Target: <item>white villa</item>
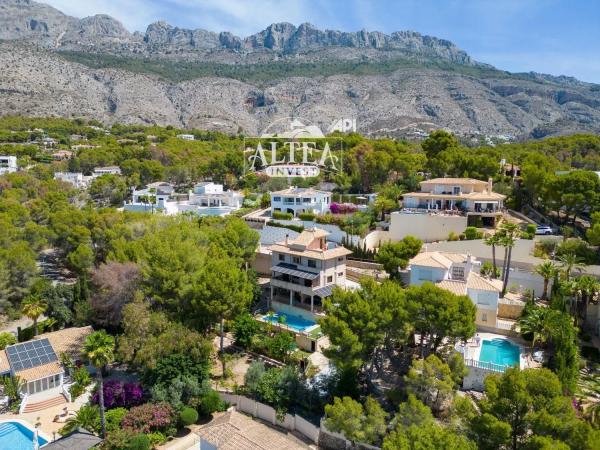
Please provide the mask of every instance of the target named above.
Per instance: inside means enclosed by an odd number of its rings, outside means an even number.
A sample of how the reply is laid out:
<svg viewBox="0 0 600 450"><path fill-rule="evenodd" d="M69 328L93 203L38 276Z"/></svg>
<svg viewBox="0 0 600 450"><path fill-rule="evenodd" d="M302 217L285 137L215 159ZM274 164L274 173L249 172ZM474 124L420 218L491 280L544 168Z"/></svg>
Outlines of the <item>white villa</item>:
<svg viewBox="0 0 600 450"><path fill-rule="evenodd" d="M81 354L85 338L94 331L91 326L78 328L69 328L54 332L44 333L29 341L7 346L5 350L0 350L0 375L18 376L23 383L21 410L28 411L28 405L32 407L37 398L36 394L48 391L54 391L57 397L63 397L63 401L70 398L65 387L67 383L67 375L64 367L61 362L61 354L65 354L75 362L81 359ZM47 400L49 396L45 395L40 400Z"/></svg>
<svg viewBox="0 0 600 450"><path fill-rule="evenodd" d="M323 214L328 212L331 204L332 192L322 191L310 188L302 188L292 187L287 189L271 193L271 214L276 211L287 213L291 213L295 218L299 213L310 212L317 214Z"/></svg>
<svg viewBox="0 0 600 450"><path fill-rule="evenodd" d="M82 172L54 172L54 180L56 180L71 184L74 187L78 189L86 188L88 186L89 182L92 177L88 177L84 176Z"/></svg>
<svg viewBox="0 0 600 450"><path fill-rule="evenodd" d="M238 192L230 190L224 191L222 184L216 184L212 182L203 182L195 185L193 191L189 191L189 205L205 207L230 207L236 209L241 208L244 199L244 195Z"/></svg>
<svg viewBox="0 0 600 450"><path fill-rule="evenodd" d="M16 172L18 167L17 164L17 156L0 156L0 176L8 173L12 173Z"/></svg>
<svg viewBox="0 0 600 450"><path fill-rule="evenodd" d="M134 190L132 194L132 201L124 203L124 210L129 211L153 211L157 209L166 209L166 204L174 192L174 188L171 184L164 182L155 182L147 185L144 189Z"/></svg>
<svg viewBox="0 0 600 450"><path fill-rule="evenodd" d="M502 281L485 277L479 274L481 263L470 255L454 253L434 252L424 251L409 261L410 284L419 286L426 282L430 282L457 295L467 295L477 308L475 325L492 328L497 328L498 305L502 288Z"/></svg>
<svg viewBox="0 0 600 450"><path fill-rule="evenodd" d="M193 134L179 134L175 136L178 138L184 140L192 141L196 139L195 138Z"/></svg>
<svg viewBox="0 0 600 450"><path fill-rule="evenodd" d="M278 312L302 316L314 319L314 314L321 311L323 298L330 296L335 286L346 287L348 283L346 277L346 258L352 251L327 241L328 232L317 228L310 228L303 231L295 239L291 240L286 236L286 240L270 246L272 262L271 293L270 308Z"/></svg>
<svg viewBox="0 0 600 450"><path fill-rule="evenodd" d="M437 178L420 182L420 192L407 193L403 195L403 207L413 209L464 212L468 215L478 215L494 222L497 215L502 212L506 196L494 192L491 177L487 182L468 178Z"/></svg>
<svg viewBox="0 0 600 450"><path fill-rule="evenodd" d="M97 177L99 176L107 174L120 175L121 173L121 169L117 166L109 166L105 167L98 167L94 168L93 175L91 175Z"/></svg>

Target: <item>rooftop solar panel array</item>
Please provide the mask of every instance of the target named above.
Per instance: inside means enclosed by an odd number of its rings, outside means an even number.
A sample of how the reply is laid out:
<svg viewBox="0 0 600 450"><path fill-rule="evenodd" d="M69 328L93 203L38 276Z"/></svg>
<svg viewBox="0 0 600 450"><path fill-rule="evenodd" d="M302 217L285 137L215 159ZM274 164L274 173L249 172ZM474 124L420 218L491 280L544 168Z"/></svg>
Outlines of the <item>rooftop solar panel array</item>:
<svg viewBox="0 0 600 450"><path fill-rule="evenodd" d="M6 349L7 356L11 367L14 372L17 372L50 363L58 360L58 359L48 339L39 339L9 346Z"/></svg>

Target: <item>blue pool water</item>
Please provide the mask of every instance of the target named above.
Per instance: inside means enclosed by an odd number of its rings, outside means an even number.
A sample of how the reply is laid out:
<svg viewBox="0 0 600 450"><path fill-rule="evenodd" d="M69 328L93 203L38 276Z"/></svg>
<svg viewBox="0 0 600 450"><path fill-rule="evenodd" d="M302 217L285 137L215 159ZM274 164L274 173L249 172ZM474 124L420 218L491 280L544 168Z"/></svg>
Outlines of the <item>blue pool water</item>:
<svg viewBox="0 0 600 450"><path fill-rule="evenodd" d="M33 450L33 431L22 424L17 422L2 422L0 425L0 450ZM38 436L38 442L40 447L48 443L46 440Z"/></svg>
<svg viewBox="0 0 600 450"><path fill-rule="evenodd" d="M285 321L284 324L295 331L300 332L304 331L312 326L316 325L316 321L309 320L299 316L287 314L281 314L277 313L272 316L266 315L261 318L268 322L275 324L279 324L279 316L285 317Z"/></svg>
<svg viewBox="0 0 600 450"><path fill-rule="evenodd" d="M520 349L518 345L513 344L507 340L498 338L499 339L483 340L479 360L483 362L488 362L503 366L518 366L520 361Z"/></svg>
<svg viewBox="0 0 600 450"><path fill-rule="evenodd" d="M224 207L203 207L197 209L197 214L201 216L220 216L228 214L232 211L232 208Z"/></svg>

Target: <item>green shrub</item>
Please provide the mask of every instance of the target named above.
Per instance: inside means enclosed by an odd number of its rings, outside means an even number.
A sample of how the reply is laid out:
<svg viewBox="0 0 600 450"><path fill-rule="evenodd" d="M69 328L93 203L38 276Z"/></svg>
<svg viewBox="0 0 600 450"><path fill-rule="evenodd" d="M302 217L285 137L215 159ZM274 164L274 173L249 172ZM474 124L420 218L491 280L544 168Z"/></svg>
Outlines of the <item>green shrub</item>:
<svg viewBox="0 0 600 450"><path fill-rule="evenodd" d="M279 211L273 211L272 216L273 219L284 220L290 220L293 218L293 214Z"/></svg>
<svg viewBox="0 0 600 450"><path fill-rule="evenodd" d="M448 241L458 241L459 239L459 237L455 232L451 231L448 236Z"/></svg>
<svg viewBox="0 0 600 450"><path fill-rule="evenodd" d="M129 439L127 446L127 450L151 450L152 446L150 438L144 434L138 434Z"/></svg>
<svg viewBox="0 0 600 450"><path fill-rule="evenodd" d="M226 406L224 401L220 397L217 391L211 389L204 394L200 399L200 403L199 408L202 415L206 417L213 413L217 411L224 411Z"/></svg>
<svg viewBox="0 0 600 450"><path fill-rule="evenodd" d="M560 256L571 253L582 259L584 264L596 264L598 261L598 254L588 243L578 238L571 238L560 243L556 248L556 255Z"/></svg>
<svg viewBox="0 0 600 450"><path fill-rule="evenodd" d="M105 411L105 417L107 432L111 432L115 430L120 430L121 426L122 419L127 415L128 411L127 409L122 407L117 407L119 408L115 408Z"/></svg>
<svg viewBox="0 0 600 450"><path fill-rule="evenodd" d="M528 234L533 235L535 235L537 227L535 224L527 224L525 232Z"/></svg>
<svg viewBox="0 0 600 450"><path fill-rule="evenodd" d="M314 214L310 212L302 212L304 213L300 213L298 216L301 220L308 221L313 221L315 218L315 214Z"/></svg>
<svg viewBox="0 0 600 450"><path fill-rule="evenodd" d="M166 442L167 438L164 434L158 431L152 433L150 433L146 435L150 440L152 447L156 447Z"/></svg>
<svg viewBox="0 0 600 450"><path fill-rule="evenodd" d="M198 418L198 412L194 409L189 407L185 407L180 413L180 420L183 424L184 426L188 426L193 424L197 422Z"/></svg>
<svg viewBox="0 0 600 450"><path fill-rule="evenodd" d="M248 313L244 313L237 317L233 325L233 334L235 338L235 342L245 348L249 348L252 343L252 339L255 334L259 332L261 328L261 324Z"/></svg>
<svg viewBox="0 0 600 450"><path fill-rule="evenodd" d="M466 228L464 232L465 238L467 240L471 240L478 239L480 232L478 232L477 228L471 226Z"/></svg>
<svg viewBox="0 0 600 450"><path fill-rule="evenodd" d="M304 229L304 225L285 224L273 221L269 221L267 226L270 226L282 228L286 228L296 232L301 233Z"/></svg>
<svg viewBox="0 0 600 450"><path fill-rule="evenodd" d="M9 345L15 344L17 341L15 337L12 333L8 332L4 332L0 333L0 350L4 349Z"/></svg>

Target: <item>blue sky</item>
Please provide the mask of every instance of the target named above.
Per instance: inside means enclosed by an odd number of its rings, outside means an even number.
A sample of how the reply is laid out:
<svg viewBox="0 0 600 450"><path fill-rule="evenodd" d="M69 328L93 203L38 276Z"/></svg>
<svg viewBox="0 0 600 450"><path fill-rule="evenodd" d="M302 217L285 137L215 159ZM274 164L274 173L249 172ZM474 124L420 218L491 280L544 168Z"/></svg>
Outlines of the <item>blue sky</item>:
<svg viewBox="0 0 600 450"><path fill-rule="evenodd" d="M188 28L202 28L214 31L230 31L243 37L263 29L271 23L285 21L297 24L309 22L321 28L354 31L364 29L388 32L403 30L411 30L450 40L476 59L513 72L530 71L573 76L585 81L600 83L600 0L399 0L395 1L373 0L103 0L44 0L66 13L79 17L100 13L106 13L120 20L130 30L144 30L149 23L159 20L165 20L173 25Z"/></svg>

